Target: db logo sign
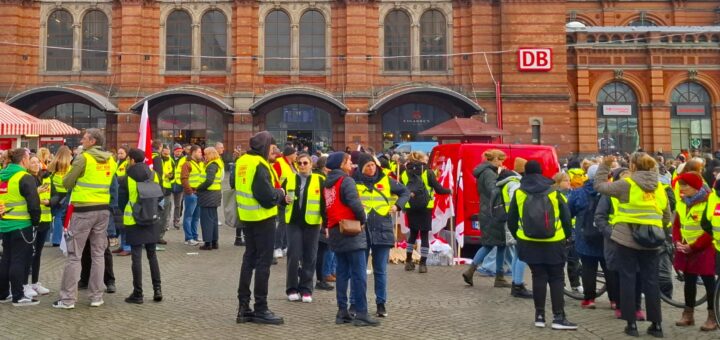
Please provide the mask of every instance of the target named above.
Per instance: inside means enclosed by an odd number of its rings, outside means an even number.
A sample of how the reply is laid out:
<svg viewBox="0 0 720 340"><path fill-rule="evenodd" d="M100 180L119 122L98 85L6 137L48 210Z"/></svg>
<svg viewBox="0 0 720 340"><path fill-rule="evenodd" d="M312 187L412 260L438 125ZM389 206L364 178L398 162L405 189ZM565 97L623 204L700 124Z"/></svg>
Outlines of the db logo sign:
<svg viewBox="0 0 720 340"><path fill-rule="evenodd" d="M518 51L518 67L519 71L527 71L546 72L552 70L552 49L548 48L520 48Z"/></svg>

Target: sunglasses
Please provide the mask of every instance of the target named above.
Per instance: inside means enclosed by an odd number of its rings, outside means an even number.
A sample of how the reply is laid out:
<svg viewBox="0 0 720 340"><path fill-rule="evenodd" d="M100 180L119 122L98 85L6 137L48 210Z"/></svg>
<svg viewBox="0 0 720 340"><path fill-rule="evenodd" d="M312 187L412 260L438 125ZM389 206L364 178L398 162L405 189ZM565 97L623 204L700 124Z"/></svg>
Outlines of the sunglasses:
<svg viewBox="0 0 720 340"><path fill-rule="evenodd" d="M299 165L307 165L312 164L308 161L301 161L303 162L298 162Z"/></svg>

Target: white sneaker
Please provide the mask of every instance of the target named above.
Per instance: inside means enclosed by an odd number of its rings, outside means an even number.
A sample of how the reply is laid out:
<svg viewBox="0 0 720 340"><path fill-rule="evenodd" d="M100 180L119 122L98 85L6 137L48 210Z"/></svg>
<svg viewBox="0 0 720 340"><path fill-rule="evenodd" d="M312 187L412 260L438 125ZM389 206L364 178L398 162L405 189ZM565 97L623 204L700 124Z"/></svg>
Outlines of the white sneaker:
<svg viewBox="0 0 720 340"><path fill-rule="evenodd" d="M48 295L50 292L50 290L46 288L39 282L31 285L32 289L40 295Z"/></svg>
<svg viewBox="0 0 720 340"><path fill-rule="evenodd" d="M301 298L299 294L297 293L291 293L293 294L288 294L288 300L292 302L299 301Z"/></svg>
<svg viewBox="0 0 720 340"><path fill-rule="evenodd" d="M584 292L584 290L582 286L578 286L576 287L572 287L572 290L581 294L585 293Z"/></svg>
<svg viewBox="0 0 720 340"><path fill-rule="evenodd" d="M38 294L32 287L31 285L27 284L28 285L23 285L24 296L27 297L32 298L37 296Z"/></svg>
<svg viewBox="0 0 720 340"><path fill-rule="evenodd" d="M373 270L369 269L366 270L367 275L371 275L373 274Z"/></svg>
<svg viewBox="0 0 720 340"><path fill-rule="evenodd" d="M281 258L283 257L283 253L281 249L275 249L273 254L274 258Z"/></svg>
<svg viewBox="0 0 720 340"><path fill-rule="evenodd" d="M312 296L308 294L304 294L302 297L302 302L307 303L311 303L312 301Z"/></svg>
<svg viewBox="0 0 720 340"><path fill-rule="evenodd" d="M70 305L67 305L62 302L62 300L55 301L52 305L53 308L64 309L74 309L75 307L75 305L74 304Z"/></svg>
<svg viewBox="0 0 720 340"><path fill-rule="evenodd" d="M1 299L0 302L1 303L5 303L12 302L12 296L10 293L5 299Z"/></svg>
<svg viewBox="0 0 720 340"><path fill-rule="evenodd" d="M282 249L282 254L283 256L287 256L287 248L283 248L285 249Z"/></svg>
<svg viewBox="0 0 720 340"><path fill-rule="evenodd" d="M39 301L32 298L33 297L24 296L24 297L17 301L12 303L14 307L30 306L39 304Z"/></svg>
<svg viewBox="0 0 720 340"><path fill-rule="evenodd" d="M103 305L104 303L104 301L103 300L99 300L97 301L91 301L90 306L91 307L99 307Z"/></svg>
<svg viewBox="0 0 720 340"><path fill-rule="evenodd" d="M186 243L184 244L192 246L196 246L200 243L195 240L189 240L184 242Z"/></svg>

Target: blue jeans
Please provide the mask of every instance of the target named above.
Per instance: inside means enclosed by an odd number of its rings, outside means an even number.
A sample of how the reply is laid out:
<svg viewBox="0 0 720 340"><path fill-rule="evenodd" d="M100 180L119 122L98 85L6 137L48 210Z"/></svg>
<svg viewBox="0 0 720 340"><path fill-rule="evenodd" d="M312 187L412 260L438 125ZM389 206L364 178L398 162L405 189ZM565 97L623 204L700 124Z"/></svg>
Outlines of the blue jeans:
<svg viewBox="0 0 720 340"><path fill-rule="evenodd" d="M384 304L387 300L387 269L389 258L390 246L372 246L365 251L367 261L371 251L372 253L372 260L374 280L374 286L376 298L376 304Z"/></svg>
<svg viewBox="0 0 720 340"><path fill-rule="evenodd" d="M52 224L53 228L51 241L53 245L59 245L61 241L63 234L64 225L64 221L67 210L67 204L57 208L50 209L53 216L53 220Z"/></svg>
<svg viewBox="0 0 720 340"><path fill-rule="evenodd" d="M109 238L113 238L117 236L117 230L115 224L114 218L111 212L110 219L108 225L107 234Z"/></svg>
<svg viewBox="0 0 720 340"><path fill-rule="evenodd" d="M184 205L183 228L185 236L185 241L194 240L198 239L197 229L199 224L200 218L200 210L197 203L198 199L196 194L190 195L184 195Z"/></svg>
<svg viewBox="0 0 720 340"><path fill-rule="evenodd" d="M483 259L482 264L478 269L478 271L486 275L494 276L496 273L496 257L497 249L493 248L487 256ZM506 265L508 269L503 273L508 276L511 273L512 255L509 251L508 247L506 247L503 267L504 269Z"/></svg>
<svg viewBox="0 0 720 340"><path fill-rule="evenodd" d="M518 285L524 284L524 272L527 264L518 258L517 253L516 246L510 246L509 249L511 253L512 257L511 272L512 270L512 283Z"/></svg>
<svg viewBox="0 0 720 340"><path fill-rule="evenodd" d="M120 245L122 249L123 250L127 252L131 252L131 246L127 244L127 240L126 231L122 231L120 235Z"/></svg>
<svg viewBox="0 0 720 340"><path fill-rule="evenodd" d="M506 246L483 246L478 250L473 258L473 262L472 263L478 266L482 265L484 258L490 253L493 248L497 248L495 265L496 269L496 275L500 274L504 274L503 270L503 266Z"/></svg>
<svg viewBox="0 0 720 340"><path fill-rule="evenodd" d="M368 311L366 297L367 282L366 263L365 250L361 249L353 251L336 253L337 263L336 296L339 310L348 310L348 289L350 284L352 284L352 288L351 292L355 310L359 315L366 315Z"/></svg>
<svg viewBox="0 0 720 340"><path fill-rule="evenodd" d="M332 250L328 249L325 253L323 261L323 266L322 273L323 277L336 273L336 267L337 263L335 254Z"/></svg>

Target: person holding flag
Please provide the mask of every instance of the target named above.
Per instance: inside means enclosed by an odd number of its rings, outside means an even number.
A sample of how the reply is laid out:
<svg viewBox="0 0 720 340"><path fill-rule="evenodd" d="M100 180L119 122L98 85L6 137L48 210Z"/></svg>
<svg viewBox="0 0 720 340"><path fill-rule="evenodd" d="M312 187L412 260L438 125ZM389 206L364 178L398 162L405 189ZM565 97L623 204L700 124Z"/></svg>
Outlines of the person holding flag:
<svg viewBox="0 0 720 340"><path fill-rule="evenodd" d="M71 171L63 178L63 186L71 191L71 199L74 209L68 228L68 233L66 238L68 257L63 274L60 292L60 299L53 304L54 308L69 309L74 308L77 297L78 281L80 277L80 269L81 255L85 247L85 242L89 237L90 241L92 263L91 274L89 279L90 303L91 307L98 307L104 304L103 297L104 284L102 280L105 267L104 253L108 245L107 234L107 228L110 217L110 188L117 168L117 164L109 152L102 150L105 142L104 132L99 129L91 128L86 131L81 140L83 151L73 162Z"/></svg>

